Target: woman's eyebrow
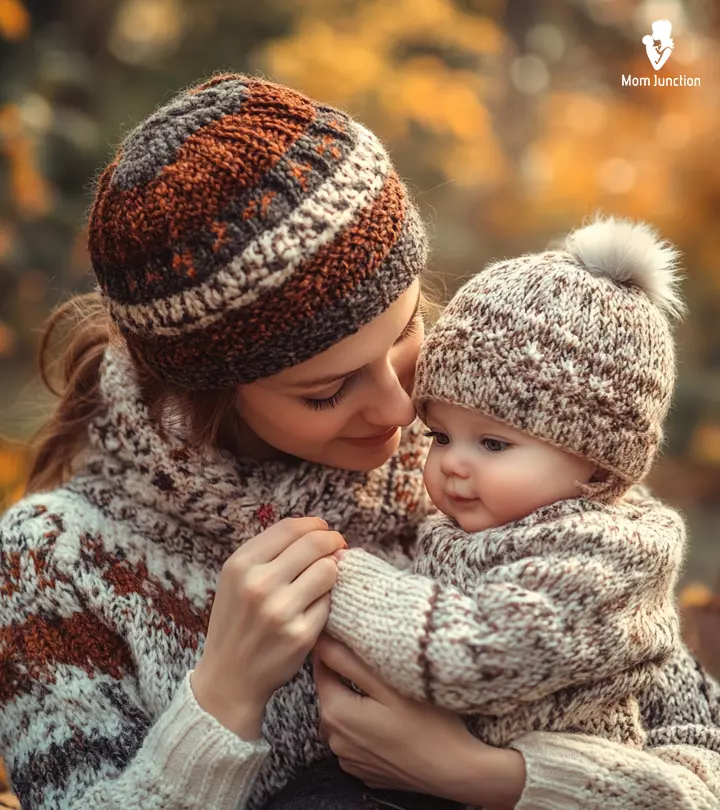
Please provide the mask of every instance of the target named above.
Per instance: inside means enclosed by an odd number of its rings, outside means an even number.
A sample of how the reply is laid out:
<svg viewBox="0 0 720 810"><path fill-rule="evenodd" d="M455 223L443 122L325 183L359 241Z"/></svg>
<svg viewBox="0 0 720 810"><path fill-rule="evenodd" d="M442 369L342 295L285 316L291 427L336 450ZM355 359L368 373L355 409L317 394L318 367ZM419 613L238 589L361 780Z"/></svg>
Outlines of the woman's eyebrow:
<svg viewBox="0 0 720 810"><path fill-rule="evenodd" d="M361 367L338 374L332 374L319 377L308 380L300 381L291 384L291 388L306 388L324 385L358 373L367 368L367 363ZM416 303L412 314L401 335L406 331L417 315L420 306L421 294L419 291Z"/></svg>

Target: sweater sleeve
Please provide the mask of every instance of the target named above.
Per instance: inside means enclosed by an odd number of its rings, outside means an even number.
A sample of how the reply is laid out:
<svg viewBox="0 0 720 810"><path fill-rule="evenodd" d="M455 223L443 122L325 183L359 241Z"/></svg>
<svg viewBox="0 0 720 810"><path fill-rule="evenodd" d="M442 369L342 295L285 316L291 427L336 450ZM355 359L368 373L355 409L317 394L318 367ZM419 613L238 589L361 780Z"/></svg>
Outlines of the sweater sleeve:
<svg viewBox="0 0 720 810"><path fill-rule="evenodd" d="M670 745L641 751L600 738L572 734L531 732L514 741L511 745L523 755L526 767L526 786L515 810L662 810L718 810L720 806L720 753L691 745Z"/></svg>
<svg viewBox="0 0 720 810"><path fill-rule="evenodd" d="M400 571L361 549L347 551L338 565L338 580L333 592L327 631L350 648L400 692L417 700L426 700L458 712L481 712L500 715L513 710L519 701L539 700L572 684L598 682L630 668L667 657L677 643L678 630L671 589L683 550L670 535L657 540L658 548L645 547L638 538L601 538L592 532L587 537L556 544L542 554L521 553L476 575L470 592L416 573ZM452 536L445 547L458 549ZM611 550L629 544L618 554Z"/></svg>
<svg viewBox="0 0 720 810"><path fill-rule="evenodd" d="M120 807L172 810L191 807L230 810L245 807L256 775L269 749L265 741L244 741L203 711L193 696L188 672L178 685L171 703L153 724L151 709L143 704L132 664L118 639L88 611L73 584L54 567L49 554L21 534L11 537L0 528L0 750L7 761L13 787L25 810L108 810Z"/></svg>

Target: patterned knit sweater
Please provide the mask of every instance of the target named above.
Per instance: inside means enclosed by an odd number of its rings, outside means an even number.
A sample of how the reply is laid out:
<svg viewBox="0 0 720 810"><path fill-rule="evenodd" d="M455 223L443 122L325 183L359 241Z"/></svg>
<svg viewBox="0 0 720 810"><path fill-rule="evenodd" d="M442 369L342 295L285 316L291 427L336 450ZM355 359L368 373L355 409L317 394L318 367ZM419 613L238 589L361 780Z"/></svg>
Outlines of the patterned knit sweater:
<svg viewBox="0 0 720 810"><path fill-rule="evenodd" d="M69 483L57 490L27 497L5 513L0 524L0 744L24 810L133 806L145 808L232 808L255 781L251 804L254 808L301 766L330 753L317 734L317 708L309 661L296 678L273 695L263 721L266 744L243 742L199 709L189 688L188 674L199 658L221 566L239 544L285 516L320 515L351 544L365 547L395 566L409 566L418 526L430 507L422 483L421 463L426 447L419 425L405 431L400 449L388 464L369 473L346 472L309 463L239 461L224 451L214 458L193 450L174 433L163 439L152 424L125 357L117 350L107 352L101 382L108 412L90 426L91 449Z"/></svg>
<svg viewBox="0 0 720 810"><path fill-rule="evenodd" d="M26 497L0 517L0 749L7 758L13 784L25 810L104 810L130 806L153 810L257 808L303 766L330 753L317 734L317 706L309 664L272 698L263 719L263 740L243 741L200 709L189 687L189 674L199 657L221 565L238 545L285 515L321 514L355 546L363 548L396 570L410 566L418 525L429 512L420 472L426 446L417 425L405 431L399 452L384 467L366 474L334 470L308 463L242 462L223 452L210 456L192 450L174 429L165 438L153 427L129 369L118 352L107 352L101 385L108 409L89 429L91 446L69 483L53 491ZM514 742L526 759L529 780L518 808L658 808L708 810L719 796L720 744L718 737L720 694L682 648L663 669L676 692L666 689L643 705L652 753L574 735L530 733ZM644 803L645 795L672 797L672 803Z"/></svg>
<svg viewBox="0 0 720 810"><path fill-rule="evenodd" d="M468 535L448 516L429 518L422 530L412 571L400 571L359 548L347 553L341 563L327 631L346 644L405 695L469 715L468 726L482 741L504 747L527 731L537 730L582 732L640 747L646 742L637 698L661 678L661 667L681 645L674 590L683 556L685 533L683 520L676 512L652 498L633 496L611 506L580 498L554 503L510 524Z"/></svg>

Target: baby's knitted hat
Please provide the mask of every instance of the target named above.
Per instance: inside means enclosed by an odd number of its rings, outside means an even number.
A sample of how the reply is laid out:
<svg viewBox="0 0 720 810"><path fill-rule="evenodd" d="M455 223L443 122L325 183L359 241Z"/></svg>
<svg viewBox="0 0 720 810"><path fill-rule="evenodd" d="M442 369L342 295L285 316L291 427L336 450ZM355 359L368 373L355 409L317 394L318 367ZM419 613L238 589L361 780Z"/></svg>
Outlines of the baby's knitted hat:
<svg viewBox="0 0 720 810"><path fill-rule="evenodd" d="M644 477L662 440L662 424L670 405L675 379L675 352L668 316L678 317L684 308L677 291L676 250L660 241L650 226L612 219L599 220L568 235L563 250L552 250L495 263L475 276L458 291L424 343L418 365L414 398L422 418L428 401L456 404L477 411L596 463L610 475L601 492L613 497Z"/></svg>
<svg viewBox="0 0 720 810"><path fill-rule="evenodd" d="M240 75L222 75L176 96L129 133L99 181L89 221L89 245L93 268L111 317L125 337L131 353L137 353L162 378L181 387L201 390L251 382L313 357L361 328L390 306L424 268L428 247L423 224L379 139L347 115L279 84Z"/></svg>

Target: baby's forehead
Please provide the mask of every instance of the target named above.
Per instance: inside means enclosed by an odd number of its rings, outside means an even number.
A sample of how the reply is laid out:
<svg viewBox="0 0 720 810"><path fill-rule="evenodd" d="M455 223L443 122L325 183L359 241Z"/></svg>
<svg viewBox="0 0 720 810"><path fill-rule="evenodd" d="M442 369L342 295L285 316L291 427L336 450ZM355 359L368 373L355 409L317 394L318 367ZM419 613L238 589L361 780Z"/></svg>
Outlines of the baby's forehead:
<svg viewBox="0 0 720 810"><path fill-rule="evenodd" d="M471 410L460 405L445 403L437 401L429 401L426 406L426 413L427 421L435 421L446 427L454 425L476 430L502 427L507 428L502 422L478 411Z"/></svg>

